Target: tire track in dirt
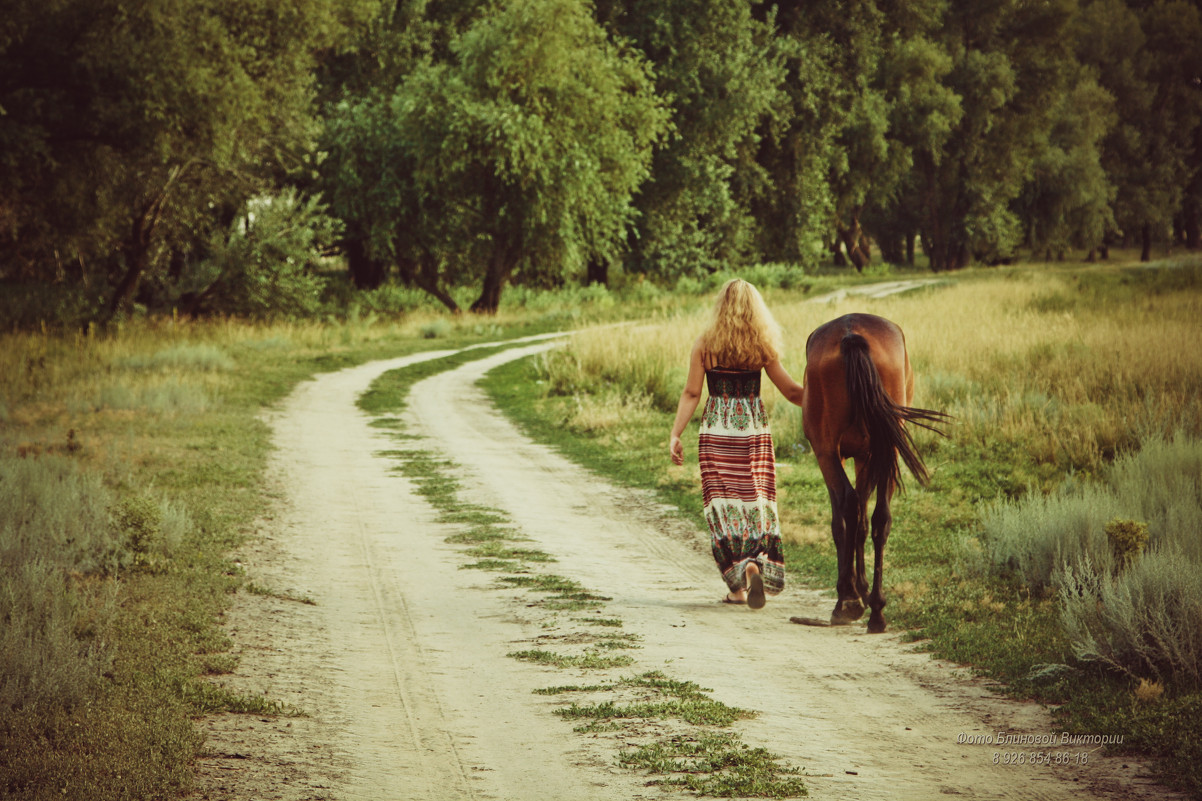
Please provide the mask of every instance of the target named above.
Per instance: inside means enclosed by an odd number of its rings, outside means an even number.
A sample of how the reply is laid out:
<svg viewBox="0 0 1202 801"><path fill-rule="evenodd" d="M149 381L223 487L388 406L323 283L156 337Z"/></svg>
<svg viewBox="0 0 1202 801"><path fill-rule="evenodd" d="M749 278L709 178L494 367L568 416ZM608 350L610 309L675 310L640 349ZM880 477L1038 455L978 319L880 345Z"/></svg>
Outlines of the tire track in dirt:
<svg viewBox="0 0 1202 801"><path fill-rule="evenodd" d="M216 680L237 692L260 694L303 708L308 718L219 715L206 719L207 747L198 767L198 799L658 799L674 795L615 765L615 738L580 736L551 712L564 700L531 694L535 687L596 680L596 674L521 664L504 654L543 641L559 622L517 590L498 590L493 575L459 568L464 556L444 539L454 532L378 452L407 447L427 448L456 462L464 499L505 511L525 536L559 560L552 570L612 599L604 609L643 641L631 673L657 669L712 689L715 699L759 712L758 718L736 724L748 745L767 747L806 771L811 798L928 799L945 793L1002 799L1168 798L1122 763L1096 756L1085 769L993 766L987 747L956 745L957 733L1049 733L1048 715L1036 705L1001 700L957 669L907 650L894 635L867 636L862 628L808 629L788 624L790 615L824 616L831 602L816 592L789 589L760 613L716 603L724 590L702 533L669 516L650 494L613 487L518 433L474 384L489 369L547 346L539 345L494 355L416 384L405 417L409 431L426 439L399 445L354 406L356 398L382 373L449 352L430 353L351 368L304 383L270 416L278 449L271 462L279 502L241 558L252 581L282 592L313 597L316 606L240 592L225 624L241 661L235 673Z"/></svg>

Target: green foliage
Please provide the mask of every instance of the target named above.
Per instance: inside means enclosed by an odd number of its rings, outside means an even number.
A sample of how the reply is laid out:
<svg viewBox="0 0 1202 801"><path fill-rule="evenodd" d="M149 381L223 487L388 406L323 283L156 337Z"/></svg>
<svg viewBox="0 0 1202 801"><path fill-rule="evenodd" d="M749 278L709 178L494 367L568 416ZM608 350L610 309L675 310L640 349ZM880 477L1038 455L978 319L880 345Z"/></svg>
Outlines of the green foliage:
<svg viewBox="0 0 1202 801"><path fill-rule="evenodd" d="M227 230L212 239L208 258L201 262L191 280L195 296L191 301L195 308L260 318L278 316L305 316L317 310L324 280L316 272L321 251L335 240L339 233L339 223L325 214L325 208L316 197L304 198L294 189L288 188L276 194L259 195L247 201L244 211Z"/></svg>
<svg viewBox="0 0 1202 801"><path fill-rule="evenodd" d="M1105 532L1110 543L1116 571L1120 572L1131 565L1140 557L1148 541L1148 531L1147 524L1132 520L1116 518L1108 522L1105 527Z"/></svg>
<svg viewBox="0 0 1202 801"><path fill-rule="evenodd" d="M1100 571L1087 560L1067 565L1058 577L1061 618L1077 658L1087 661L1098 661L1135 675L1177 680L1182 685L1202 686L1202 562L1192 560L1170 547L1149 551L1121 572Z"/></svg>
<svg viewBox="0 0 1202 801"><path fill-rule="evenodd" d="M515 274L530 282L556 282L581 271L589 261L615 259L633 217L632 196L648 175L652 146L664 133L668 115L653 91L646 62L624 46L609 41L578 0L521 0L496 7L495 13L479 19L449 44L454 59L418 65L391 97L372 96L341 104L331 126L332 155L327 172L335 211L353 227L366 231L374 257L400 263L403 277L456 307L445 290L446 279L483 282L474 310L497 311L503 287Z"/></svg>
<svg viewBox="0 0 1202 801"><path fill-rule="evenodd" d="M766 133L788 125L789 104L786 90L783 40L773 36L771 23L756 18L750 5L689 0L633 0L605 4L598 13L616 35L629 39L654 64L655 92L671 105L673 135L656 151L650 180L642 188L636 202L639 215L630 268L675 280L682 275L702 274L753 260L757 226L749 205L772 187L771 168L755 158Z"/></svg>
<svg viewBox="0 0 1202 801"><path fill-rule="evenodd" d="M313 54L339 42L345 20L362 10L363 2L338 7L302 0L270 5L215 3L204 0L101 0L84 10L65 2L21 3L6 12L5 34L0 42L0 159L0 240L4 243L0 274L58 284L61 294L103 298L114 311L130 311L141 287L154 297L172 282L172 266L201 252L213 229L248 196L272 188L286 172L297 169L313 132Z"/></svg>

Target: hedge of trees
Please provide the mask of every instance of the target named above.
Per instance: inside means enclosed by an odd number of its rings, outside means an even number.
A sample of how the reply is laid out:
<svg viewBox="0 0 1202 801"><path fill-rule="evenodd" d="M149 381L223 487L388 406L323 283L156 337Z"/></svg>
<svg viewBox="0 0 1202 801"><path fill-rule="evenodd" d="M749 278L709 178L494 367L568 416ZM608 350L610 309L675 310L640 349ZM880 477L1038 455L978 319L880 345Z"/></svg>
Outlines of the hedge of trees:
<svg viewBox="0 0 1202 801"><path fill-rule="evenodd" d="M1054 259L1072 252L1097 257L1116 244L1199 246L1202 200L1202 7L1200 0L765 0L345 0L9 0L0 29L0 279L7 291L36 287L90 320L128 312L135 303L197 312L302 310L318 254L343 256L356 286L371 288L393 279L424 289L453 309L450 286L479 286L474 311L494 311L505 285L608 280L614 269L668 281L759 262L813 263L836 256L861 269L873 258L912 263L919 247L936 272L1009 259L1021 249Z"/></svg>

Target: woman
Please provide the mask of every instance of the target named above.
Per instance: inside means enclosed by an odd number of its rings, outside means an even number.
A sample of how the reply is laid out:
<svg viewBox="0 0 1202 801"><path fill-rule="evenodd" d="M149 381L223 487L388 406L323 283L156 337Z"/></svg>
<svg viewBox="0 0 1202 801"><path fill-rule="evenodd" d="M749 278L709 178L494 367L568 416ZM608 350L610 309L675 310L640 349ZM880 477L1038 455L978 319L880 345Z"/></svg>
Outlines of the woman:
<svg viewBox="0 0 1202 801"><path fill-rule="evenodd" d="M804 390L781 365L781 333L758 291L748 282L734 278L720 289L711 323L692 348L687 382L681 395L669 445L672 462L683 465L683 446L680 437L699 403L703 375L710 391L700 425L699 450L705 517L710 530L714 558L730 591L721 601L761 609L765 604L765 594L775 595L784 588L784 568L776 500L774 452L767 416L759 394L762 369L787 400L800 406Z"/></svg>

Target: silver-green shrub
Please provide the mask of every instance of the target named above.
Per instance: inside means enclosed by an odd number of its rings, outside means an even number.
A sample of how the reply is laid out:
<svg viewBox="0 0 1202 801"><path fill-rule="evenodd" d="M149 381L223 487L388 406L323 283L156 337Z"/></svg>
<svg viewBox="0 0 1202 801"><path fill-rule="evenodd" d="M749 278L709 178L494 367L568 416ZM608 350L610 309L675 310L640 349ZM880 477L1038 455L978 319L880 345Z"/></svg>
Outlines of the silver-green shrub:
<svg viewBox="0 0 1202 801"><path fill-rule="evenodd" d="M1172 438L1150 437L1139 452L1118 459L1099 483L1072 482L1053 494L999 503L984 510L982 543L987 560L997 571L1011 571L1033 589L1056 588L1061 605L1061 619L1079 658L1099 660L1137 675L1152 675L1202 683L1202 440L1179 434ZM1120 545L1117 559L1115 537L1126 530L1132 542Z"/></svg>
<svg viewBox="0 0 1202 801"><path fill-rule="evenodd" d="M70 570L83 572L112 571L120 560L121 541L111 526L109 510L115 499L97 476L80 470L74 461L66 457L47 455L37 458L0 457L0 560L5 566L30 563L38 560Z"/></svg>
<svg viewBox="0 0 1202 801"><path fill-rule="evenodd" d="M1057 576L1062 621L1078 658L1100 661L1136 675L1170 677L1202 685L1202 572L1200 564L1187 558L1174 548L1164 548L1146 554L1121 573L1100 572L1087 561L1065 567Z"/></svg>
<svg viewBox="0 0 1202 801"><path fill-rule="evenodd" d="M19 707L52 701L69 706L84 699L109 662L99 631L113 601L114 583L102 577L115 569L121 558L121 542L110 524L109 509L113 496L96 477L79 470L75 463L63 457L49 456L37 458L0 457L0 706Z"/></svg>
<svg viewBox="0 0 1202 801"><path fill-rule="evenodd" d="M1063 565L1087 560L1099 569L1110 569L1111 553L1104 526L1119 513L1119 501L1104 487L1091 485L1075 486L1046 496L1034 495L1017 500L1002 501L984 509L982 543L994 569L1015 574L1025 585L1039 593L1051 585L1053 576Z"/></svg>
<svg viewBox="0 0 1202 801"><path fill-rule="evenodd" d="M115 606L118 583L113 577L121 570L151 568L161 563L193 526L187 512L171 503L142 495L118 499L95 474L84 471L70 458L51 455L34 458L0 457L0 708L18 708L48 703L69 706L86 700L112 659L105 641L105 628Z"/></svg>
<svg viewBox="0 0 1202 801"><path fill-rule="evenodd" d="M127 357L119 361L119 366L132 370L149 371L173 369L200 371L223 371L232 369L235 365L231 357L219 348L210 344L185 343L171 346L148 355L140 354Z"/></svg>

